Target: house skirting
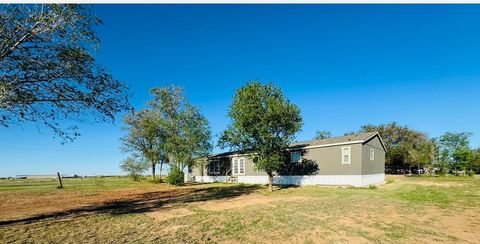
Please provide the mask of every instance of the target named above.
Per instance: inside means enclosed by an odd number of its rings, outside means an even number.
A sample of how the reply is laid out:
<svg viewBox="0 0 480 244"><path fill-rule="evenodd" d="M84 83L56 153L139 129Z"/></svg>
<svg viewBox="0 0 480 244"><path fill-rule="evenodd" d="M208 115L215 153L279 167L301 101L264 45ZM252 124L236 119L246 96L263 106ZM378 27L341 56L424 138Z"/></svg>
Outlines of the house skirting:
<svg viewBox="0 0 480 244"><path fill-rule="evenodd" d="M277 185L337 185L360 186L366 186L381 183L385 181L385 176L384 172L379 174L359 175L324 175L302 176L274 176L273 182ZM256 184L268 184L268 176L236 176L239 183ZM227 176L195 176L191 179L196 182L203 182L207 183L216 182L226 182L229 177Z"/></svg>

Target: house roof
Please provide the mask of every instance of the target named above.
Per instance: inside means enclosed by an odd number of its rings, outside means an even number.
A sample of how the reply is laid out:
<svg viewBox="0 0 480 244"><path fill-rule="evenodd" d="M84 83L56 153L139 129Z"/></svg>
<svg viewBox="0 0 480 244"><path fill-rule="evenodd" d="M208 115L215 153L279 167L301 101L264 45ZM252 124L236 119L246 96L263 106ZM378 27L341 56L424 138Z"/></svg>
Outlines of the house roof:
<svg viewBox="0 0 480 244"><path fill-rule="evenodd" d="M376 136L378 136L383 147L386 150L384 143L380 137L378 132L367 132L365 133L360 133L356 134L330 138L315 140L297 142L289 145L294 148L299 147L305 148L304 147L312 148L317 147L322 147L339 145L343 145L359 143L365 143Z"/></svg>
<svg viewBox="0 0 480 244"><path fill-rule="evenodd" d="M237 151L233 151L231 152L226 152L214 154L209 157L221 158L224 157L228 157L234 155L238 153Z"/></svg>
<svg viewBox="0 0 480 244"><path fill-rule="evenodd" d="M344 145L360 143L364 144L369 141L377 135L385 151L387 150L378 132L367 132L365 133L361 133L350 135L329 138L323 139L306 141L302 141L290 144L290 148L294 149L297 148L309 148L324 147L340 145ZM237 150L232 152L225 152L216 154L209 156L212 158L217 158L230 157L238 154Z"/></svg>

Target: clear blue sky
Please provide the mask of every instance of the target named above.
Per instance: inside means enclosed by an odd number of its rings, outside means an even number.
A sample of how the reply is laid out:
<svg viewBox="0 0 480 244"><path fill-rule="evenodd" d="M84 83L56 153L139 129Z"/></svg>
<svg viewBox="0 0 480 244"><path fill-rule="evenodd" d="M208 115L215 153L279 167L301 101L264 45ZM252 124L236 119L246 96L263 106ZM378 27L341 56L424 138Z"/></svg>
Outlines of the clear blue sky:
<svg viewBox="0 0 480 244"><path fill-rule="evenodd" d="M304 124L297 140L311 139L317 130L330 130L334 136L354 130L367 123L378 124L396 121L436 137L447 131L473 131L472 146L480 147L480 93L480 5L452 6L448 5L209 5L98 5L93 8L105 24L97 29L103 44L97 54L98 61L109 69L115 77L126 82L131 88L133 106L141 109L149 98L148 89L170 83L184 87L191 102L199 106L210 122L214 136L224 129L228 121L227 110L235 90L249 80L258 79L265 82L272 81L282 88L287 97L301 108ZM121 122L120 116L115 124L79 124L82 136L72 143L61 145L59 140L52 139L52 131L35 125L25 125L0 129L0 175L33 174L49 174L59 171L68 174L120 174L119 161L127 156L120 152Z"/></svg>

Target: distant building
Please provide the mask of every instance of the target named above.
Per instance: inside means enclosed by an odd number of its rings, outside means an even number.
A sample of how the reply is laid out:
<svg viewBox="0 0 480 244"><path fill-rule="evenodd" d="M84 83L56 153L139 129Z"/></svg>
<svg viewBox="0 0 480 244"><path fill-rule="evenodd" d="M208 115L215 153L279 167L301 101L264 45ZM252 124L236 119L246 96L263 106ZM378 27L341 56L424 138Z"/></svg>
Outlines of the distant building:
<svg viewBox="0 0 480 244"><path fill-rule="evenodd" d="M46 174L44 175L16 175L16 177L14 178L21 179L50 179L57 178L57 175L55 174ZM63 177L68 177L65 175L61 175L63 179Z"/></svg>

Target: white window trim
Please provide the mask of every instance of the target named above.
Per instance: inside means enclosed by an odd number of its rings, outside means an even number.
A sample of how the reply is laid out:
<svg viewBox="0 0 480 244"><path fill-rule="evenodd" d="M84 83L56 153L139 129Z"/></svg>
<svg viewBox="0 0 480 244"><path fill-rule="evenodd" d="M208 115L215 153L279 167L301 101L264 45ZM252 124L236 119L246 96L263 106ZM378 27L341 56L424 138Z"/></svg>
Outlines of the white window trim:
<svg viewBox="0 0 480 244"><path fill-rule="evenodd" d="M233 160L232 158L232 175L236 175L239 173L234 170L237 169L238 171L238 158L234 158Z"/></svg>
<svg viewBox="0 0 480 244"><path fill-rule="evenodd" d="M232 174L235 175L245 175L246 171L246 162L245 157L238 157L240 158L236 158L232 159ZM243 160L243 173L240 173L240 160ZM237 164L237 168L238 172L235 172L235 164Z"/></svg>
<svg viewBox="0 0 480 244"><path fill-rule="evenodd" d="M375 157L375 151L372 147L370 150L370 161L374 161Z"/></svg>
<svg viewBox="0 0 480 244"><path fill-rule="evenodd" d="M351 147L349 146L345 146L347 147L341 147L341 161L342 165L345 164L350 164L351 162ZM344 153L346 148L347 150L348 148L348 162L346 162L344 161L345 153Z"/></svg>

